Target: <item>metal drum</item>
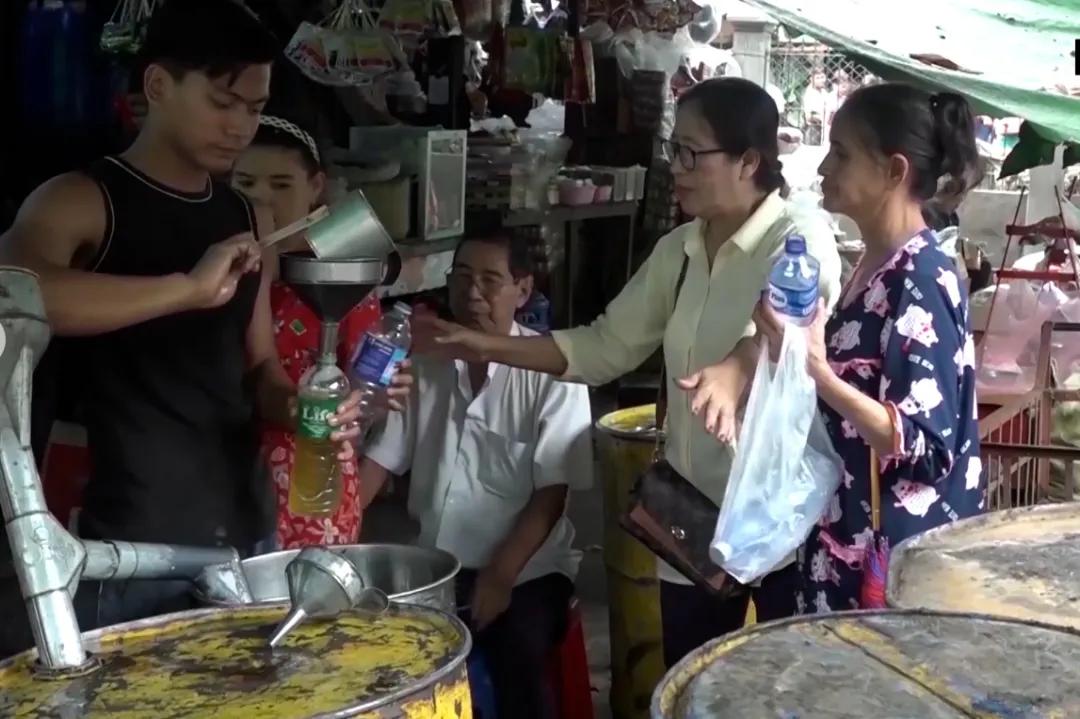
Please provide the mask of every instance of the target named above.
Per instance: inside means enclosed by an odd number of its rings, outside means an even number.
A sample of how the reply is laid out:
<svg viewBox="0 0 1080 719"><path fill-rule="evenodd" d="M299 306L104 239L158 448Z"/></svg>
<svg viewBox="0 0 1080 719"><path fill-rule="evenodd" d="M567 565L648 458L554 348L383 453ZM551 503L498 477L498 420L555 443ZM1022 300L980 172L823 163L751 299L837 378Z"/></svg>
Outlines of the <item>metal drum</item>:
<svg viewBox="0 0 1080 719"><path fill-rule="evenodd" d="M430 607L454 614L456 607L454 583L461 566L456 558L444 551L408 545L386 544L332 546L327 548L343 555L355 566L365 586L381 589L393 602ZM244 575L256 603L277 603L290 601L285 568L301 550L286 550L248 558L241 563ZM207 606L235 606L240 603L233 597L224 598L206 595L205 590L196 590L196 598Z"/></svg>
<svg viewBox="0 0 1080 719"><path fill-rule="evenodd" d="M625 719L647 716L650 695L664 673L662 634L656 561L653 554L620 527L618 518L627 508L631 490L637 478L651 464L655 439L655 405L616 410L597 421L604 509L604 533L603 542L609 610L611 673L612 682L610 699L614 716Z"/></svg>
<svg viewBox="0 0 1080 719"><path fill-rule="evenodd" d="M665 677L653 698L652 715L655 719L871 719L1061 719L1080 717L1080 632L1060 627L983 616L910 611L841 613L758 625L713 641L688 656Z"/></svg>
<svg viewBox="0 0 1080 719"><path fill-rule="evenodd" d="M101 665L87 675L45 678L35 675L35 652L26 652L0 664L0 716L21 719L141 719L148 717L211 717L215 719L290 719L362 717L366 719L471 719L472 713L465 661L472 644L469 633L457 618L433 609L396 605L379 617L345 614L330 621L312 621L297 627L284 643L271 651L266 640L285 613L282 607L215 608L175 614L112 627L84 634L85 643Z"/></svg>
<svg viewBox="0 0 1080 719"><path fill-rule="evenodd" d="M891 554L887 594L888 605L898 608L977 612L1080 629L1080 504L1071 503L1021 508L987 514L931 530L897 545Z"/></svg>

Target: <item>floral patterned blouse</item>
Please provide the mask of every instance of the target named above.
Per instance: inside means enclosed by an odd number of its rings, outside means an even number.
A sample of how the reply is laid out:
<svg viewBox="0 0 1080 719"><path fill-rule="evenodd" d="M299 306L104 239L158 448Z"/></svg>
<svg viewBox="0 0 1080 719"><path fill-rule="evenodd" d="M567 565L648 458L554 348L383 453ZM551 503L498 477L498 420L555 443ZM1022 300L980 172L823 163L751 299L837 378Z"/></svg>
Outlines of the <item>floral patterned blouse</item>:
<svg viewBox="0 0 1080 719"><path fill-rule="evenodd" d="M289 483L295 455L294 433L276 429L266 429L263 435L263 445L269 459L278 507L276 539L279 549L299 548L306 546L356 543L361 527L361 514L359 506L359 479L355 459L342 465L343 482L341 503L335 514L329 517L307 517L291 514L288 508ZM294 383L299 383L302 376L315 362L318 345L319 322L317 317L286 284L275 282L271 287L271 307L273 315L276 347L284 369ZM344 367L366 330L381 317L379 302L373 295L352 310L342 323L340 330L339 361Z"/></svg>
<svg viewBox="0 0 1080 719"><path fill-rule="evenodd" d="M890 410L897 433L893 456L880 457L881 529L891 546L917 533L982 512L985 490L979 451L973 341L969 329L966 291L959 281L953 260L938 248L936 237L928 230L915 236L875 273L861 293L845 293L826 327L827 357L834 371L849 384L880 401ZM822 402L821 407L832 442L844 463L844 479L828 510L800 552L799 561L804 583L797 600L800 613L858 609L863 557L872 532L870 513L870 448L851 424Z"/></svg>

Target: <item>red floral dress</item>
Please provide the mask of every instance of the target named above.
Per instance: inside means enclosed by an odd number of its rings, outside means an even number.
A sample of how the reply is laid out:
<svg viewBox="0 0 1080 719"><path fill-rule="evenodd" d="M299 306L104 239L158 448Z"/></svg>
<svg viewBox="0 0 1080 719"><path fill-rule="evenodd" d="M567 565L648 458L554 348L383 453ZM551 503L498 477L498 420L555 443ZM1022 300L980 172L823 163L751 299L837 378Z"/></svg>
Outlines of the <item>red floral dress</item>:
<svg viewBox="0 0 1080 719"><path fill-rule="evenodd" d="M263 434L263 442L275 487L278 508L276 540L279 548L285 549L316 545L349 544L358 541L361 523L359 504L359 480L356 461L352 460L342 466L343 482L341 504L332 517L307 517L291 514L288 508L289 483L295 455L294 433L279 429L266 429ZM299 383L301 377L315 362L317 352L319 323L317 316L303 303L291 288L276 281L271 288L271 307L273 314L276 347L283 367L294 383ZM377 297L371 296L347 315L340 328L339 360L343 368L366 330L382 317Z"/></svg>

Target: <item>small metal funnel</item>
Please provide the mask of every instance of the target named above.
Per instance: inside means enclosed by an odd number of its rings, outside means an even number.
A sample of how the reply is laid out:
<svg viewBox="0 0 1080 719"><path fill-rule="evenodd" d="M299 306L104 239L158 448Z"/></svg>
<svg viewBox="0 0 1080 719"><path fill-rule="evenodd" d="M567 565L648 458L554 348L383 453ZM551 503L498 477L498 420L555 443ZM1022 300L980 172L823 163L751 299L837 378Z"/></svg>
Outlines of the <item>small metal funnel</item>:
<svg viewBox="0 0 1080 719"><path fill-rule="evenodd" d="M293 629L308 617L322 618L333 617L343 612L355 609L372 613L383 613L389 606L389 600L386 594L378 589L364 586L363 581L352 564L342 556L321 547L304 548L287 566L286 570L292 607L289 614L275 630L269 642L271 647L276 646Z"/></svg>

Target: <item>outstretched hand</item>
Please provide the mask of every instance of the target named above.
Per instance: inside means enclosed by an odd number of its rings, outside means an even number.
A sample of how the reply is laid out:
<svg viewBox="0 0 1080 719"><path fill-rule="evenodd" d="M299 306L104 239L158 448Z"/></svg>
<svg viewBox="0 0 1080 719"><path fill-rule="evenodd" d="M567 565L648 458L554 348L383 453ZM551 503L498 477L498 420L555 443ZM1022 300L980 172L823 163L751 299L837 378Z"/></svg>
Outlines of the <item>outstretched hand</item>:
<svg viewBox="0 0 1080 719"><path fill-rule="evenodd" d="M801 330L806 333L807 345L807 372L817 382L832 370L828 364L825 331L829 316L824 299L819 298L814 319L810 325ZM768 339L770 358L774 363L778 361L785 329L790 327L780 317L771 306L764 295L754 310L753 318L760 333Z"/></svg>
<svg viewBox="0 0 1080 719"><path fill-rule="evenodd" d="M469 329L455 323L442 320L431 314L416 316L413 326L413 351L419 354L429 354L464 360L470 362L486 362L488 337L485 333Z"/></svg>

